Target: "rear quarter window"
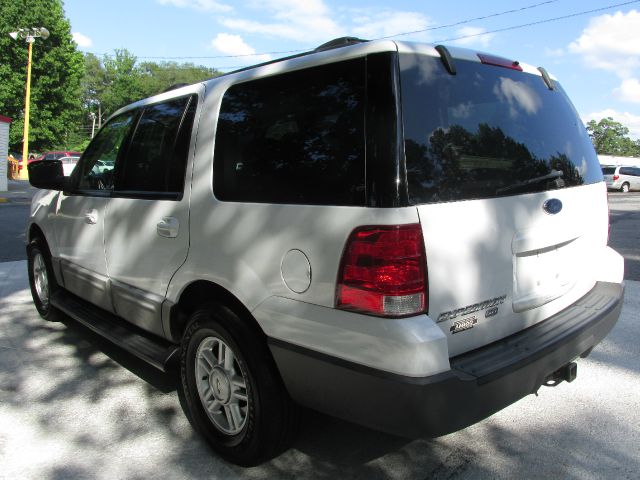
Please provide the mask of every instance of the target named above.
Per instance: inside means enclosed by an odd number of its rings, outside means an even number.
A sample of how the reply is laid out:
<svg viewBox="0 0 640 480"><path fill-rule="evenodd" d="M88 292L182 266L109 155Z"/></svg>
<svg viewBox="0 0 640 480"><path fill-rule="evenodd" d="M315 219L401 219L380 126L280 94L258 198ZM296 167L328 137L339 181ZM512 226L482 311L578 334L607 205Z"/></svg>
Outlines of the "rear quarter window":
<svg viewBox="0 0 640 480"><path fill-rule="evenodd" d="M264 78L232 86L224 95L219 115L214 156L214 193L219 200L247 202L334 205L365 205L365 137L364 126L365 104L365 59L357 59Z"/></svg>

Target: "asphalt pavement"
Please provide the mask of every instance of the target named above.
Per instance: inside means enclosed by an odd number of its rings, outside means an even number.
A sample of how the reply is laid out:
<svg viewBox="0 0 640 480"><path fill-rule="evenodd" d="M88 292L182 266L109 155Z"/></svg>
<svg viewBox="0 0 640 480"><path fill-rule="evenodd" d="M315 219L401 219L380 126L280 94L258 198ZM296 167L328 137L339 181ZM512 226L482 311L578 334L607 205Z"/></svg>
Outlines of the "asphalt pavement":
<svg viewBox="0 0 640 480"><path fill-rule="evenodd" d="M0 479L223 478L261 479L274 478L453 479L500 478L640 479L640 355L640 281L640 255L640 194L609 195L612 223L610 244L625 256L627 289L622 315L616 327L587 359L578 360L578 378L574 383L540 389L538 397L531 395L474 426L439 439L411 441L376 432L312 412L305 413L301 434L291 449L273 461L252 469L242 469L221 461L193 431L181 410L179 390L174 376L159 373L71 320L53 324L41 320L32 304L27 281L23 237L32 189L24 182L15 182L0 206L0 302Z"/></svg>
<svg viewBox="0 0 640 480"><path fill-rule="evenodd" d="M192 430L182 412L175 377L159 373L96 336L75 322L51 323L41 320L32 304L27 282L26 261L0 263L0 466L1 479L161 479L208 478L269 479L273 478L310 479L356 478L369 479L487 479L491 478L638 479L640 470L640 356L640 282L628 281L623 314L611 334L585 359L578 360L578 379L554 388L541 387L538 397L531 395L474 426L437 439L412 441L379 433L315 413L306 413L301 434L291 449L278 458L259 467L243 469L220 460Z"/></svg>

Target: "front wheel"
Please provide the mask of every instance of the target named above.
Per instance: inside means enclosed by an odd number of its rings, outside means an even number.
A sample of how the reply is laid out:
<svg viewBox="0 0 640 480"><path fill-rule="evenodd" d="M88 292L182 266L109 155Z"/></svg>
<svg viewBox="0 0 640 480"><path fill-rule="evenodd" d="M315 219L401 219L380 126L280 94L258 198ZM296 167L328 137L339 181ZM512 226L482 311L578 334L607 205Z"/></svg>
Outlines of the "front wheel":
<svg viewBox="0 0 640 480"><path fill-rule="evenodd" d="M184 334L181 351L181 379L186 401L187 416L194 427L222 457L234 463L245 466L255 465L274 457L286 448L294 433L296 421L296 408L285 390L267 346L259 331L255 332L231 310L221 305L211 305L195 312Z"/></svg>
<svg viewBox="0 0 640 480"><path fill-rule="evenodd" d="M621 191L624 193L628 193L630 189L630 185L628 183L624 183L621 188Z"/></svg>
<svg viewBox="0 0 640 480"><path fill-rule="evenodd" d="M37 237L27 246L28 264L28 272L30 288L33 300L37 310L41 317L49 321L56 321L60 320L62 313L51 304L51 297L57 286L56 280L51 267L49 253L45 243Z"/></svg>

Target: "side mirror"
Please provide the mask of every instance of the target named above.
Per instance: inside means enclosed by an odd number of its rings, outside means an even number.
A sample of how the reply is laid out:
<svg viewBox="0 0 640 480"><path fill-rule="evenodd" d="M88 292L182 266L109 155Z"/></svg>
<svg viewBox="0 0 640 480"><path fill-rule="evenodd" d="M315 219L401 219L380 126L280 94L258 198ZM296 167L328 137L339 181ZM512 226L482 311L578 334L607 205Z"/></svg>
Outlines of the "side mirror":
<svg viewBox="0 0 640 480"><path fill-rule="evenodd" d="M27 164L30 185L40 189L61 190L67 190L69 187L69 177L64 176L62 161L58 160L41 160Z"/></svg>

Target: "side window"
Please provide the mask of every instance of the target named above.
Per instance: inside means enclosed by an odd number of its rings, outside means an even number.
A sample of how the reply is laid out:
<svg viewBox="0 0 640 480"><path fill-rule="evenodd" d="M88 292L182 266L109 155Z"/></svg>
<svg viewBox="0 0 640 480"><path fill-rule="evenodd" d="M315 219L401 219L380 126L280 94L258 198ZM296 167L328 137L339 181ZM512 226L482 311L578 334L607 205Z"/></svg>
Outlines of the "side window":
<svg viewBox="0 0 640 480"><path fill-rule="evenodd" d="M222 100L216 136L214 167L214 191L218 199L229 201L328 205L365 205L365 134L364 130L365 66L364 59L357 59L251 81L233 86L225 94Z"/></svg>
<svg viewBox="0 0 640 480"><path fill-rule="evenodd" d="M620 174L623 175L633 175L633 169L629 167L621 167L619 171Z"/></svg>
<svg viewBox="0 0 640 480"><path fill-rule="evenodd" d="M135 194L139 192L181 194L183 190L185 173L192 126L197 102L194 97L182 97L168 102L152 105L144 108L130 141L125 156L119 160L114 191Z"/></svg>
<svg viewBox="0 0 640 480"><path fill-rule="evenodd" d="M116 160L119 154L123 142L138 112L134 110L123 114L110 120L100 131L88 146L74 172L74 176L77 180L77 189L82 190L105 190L110 191L113 187L113 174Z"/></svg>
<svg viewBox="0 0 640 480"><path fill-rule="evenodd" d="M48 160L54 160L56 159L55 154L50 154L52 153L45 155L44 160L50 161Z"/></svg>

